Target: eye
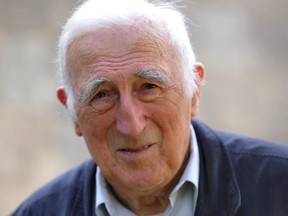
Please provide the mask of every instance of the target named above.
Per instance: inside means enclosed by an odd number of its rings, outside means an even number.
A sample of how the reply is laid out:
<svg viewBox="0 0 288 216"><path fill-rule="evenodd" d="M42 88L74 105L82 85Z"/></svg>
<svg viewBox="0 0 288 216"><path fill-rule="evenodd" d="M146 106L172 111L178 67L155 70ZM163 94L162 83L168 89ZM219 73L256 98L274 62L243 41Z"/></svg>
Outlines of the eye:
<svg viewBox="0 0 288 216"><path fill-rule="evenodd" d="M157 85L150 83L146 83L144 86L145 89L152 89L157 87Z"/></svg>
<svg viewBox="0 0 288 216"><path fill-rule="evenodd" d="M92 99L90 103L90 104L96 112L104 112L110 109L114 105L117 98L117 95L110 91L100 91L95 94L95 95Z"/></svg>
<svg viewBox="0 0 288 216"><path fill-rule="evenodd" d="M162 89L159 85L152 83L143 83L143 84L139 90L138 92L139 98L143 101L147 101L145 102L152 101L157 98L160 94L162 90Z"/></svg>
<svg viewBox="0 0 288 216"><path fill-rule="evenodd" d="M97 93L94 98L96 99L100 99L106 97L107 95L105 92L101 91Z"/></svg>

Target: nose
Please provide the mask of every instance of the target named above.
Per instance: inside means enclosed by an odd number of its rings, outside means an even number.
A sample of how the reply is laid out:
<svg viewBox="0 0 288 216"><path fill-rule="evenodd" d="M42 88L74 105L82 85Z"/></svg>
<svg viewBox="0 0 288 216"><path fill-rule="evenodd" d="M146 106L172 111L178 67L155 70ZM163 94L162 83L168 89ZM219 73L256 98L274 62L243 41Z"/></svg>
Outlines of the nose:
<svg viewBox="0 0 288 216"><path fill-rule="evenodd" d="M145 116L143 112L143 104L135 98L133 96L129 96L125 95L126 96L121 96L117 105L116 112L116 126L117 130L123 134L124 134L131 137L136 138L139 136L144 129L146 125L146 121Z"/></svg>

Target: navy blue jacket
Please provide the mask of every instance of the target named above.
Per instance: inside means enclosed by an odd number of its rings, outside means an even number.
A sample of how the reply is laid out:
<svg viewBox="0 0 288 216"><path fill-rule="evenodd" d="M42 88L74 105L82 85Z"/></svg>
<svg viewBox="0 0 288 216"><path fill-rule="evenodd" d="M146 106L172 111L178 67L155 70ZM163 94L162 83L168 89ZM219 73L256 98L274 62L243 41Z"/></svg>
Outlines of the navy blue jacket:
<svg viewBox="0 0 288 216"><path fill-rule="evenodd" d="M267 141L219 132L212 130L202 123L198 121L192 121L199 145L200 161L200 169L199 192L196 209L195 216L288 216L288 145L271 143ZM69 171L48 184L33 194L11 215L16 216L24 215L35 216L67 216L90 216L95 215L94 205L95 181L95 174L97 166L92 159Z"/></svg>

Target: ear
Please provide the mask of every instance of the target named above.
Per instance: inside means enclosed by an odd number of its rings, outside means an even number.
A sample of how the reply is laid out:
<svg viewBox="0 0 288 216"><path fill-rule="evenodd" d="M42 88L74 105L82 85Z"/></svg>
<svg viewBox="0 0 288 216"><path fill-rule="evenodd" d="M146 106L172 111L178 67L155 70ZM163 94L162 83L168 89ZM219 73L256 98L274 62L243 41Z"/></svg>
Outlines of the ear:
<svg viewBox="0 0 288 216"><path fill-rule="evenodd" d="M202 81L203 83L205 73L205 69L203 64L199 62L196 62L194 65L194 72L195 72L198 79L198 81L197 85L201 84L200 85L199 87L198 85L198 88L201 87Z"/></svg>
<svg viewBox="0 0 288 216"><path fill-rule="evenodd" d="M67 108L67 97L66 92L63 86L57 88L57 92L55 93L57 93L57 97L60 102Z"/></svg>
<svg viewBox="0 0 288 216"><path fill-rule="evenodd" d="M67 110L67 97L66 93L65 88L61 86L62 87L57 88L57 97L58 99L65 107ZM75 119L74 121L74 128L76 135L81 136L82 136L82 133L79 125Z"/></svg>
<svg viewBox="0 0 288 216"><path fill-rule="evenodd" d="M196 77L196 81L197 89L194 93L193 97L192 98L192 102L191 117L197 116L196 115L198 111L198 107L200 95L202 88L203 81L204 79L205 69L202 63L198 62L194 64L194 70Z"/></svg>

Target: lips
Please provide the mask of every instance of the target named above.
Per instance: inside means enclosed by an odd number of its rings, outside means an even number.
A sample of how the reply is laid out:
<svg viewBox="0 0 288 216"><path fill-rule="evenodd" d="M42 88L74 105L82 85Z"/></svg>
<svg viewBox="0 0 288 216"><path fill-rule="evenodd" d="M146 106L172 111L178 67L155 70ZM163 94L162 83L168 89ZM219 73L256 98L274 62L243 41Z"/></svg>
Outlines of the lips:
<svg viewBox="0 0 288 216"><path fill-rule="evenodd" d="M128 152L135 153L140 152L146 150L155 144L149 144L151 145L146 145L136 148L122 148L117 151L125 152L130 153Z"/></svg>

